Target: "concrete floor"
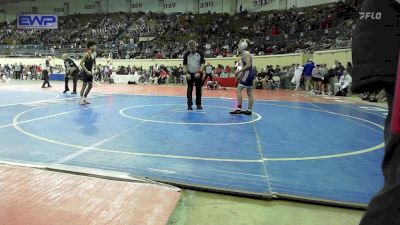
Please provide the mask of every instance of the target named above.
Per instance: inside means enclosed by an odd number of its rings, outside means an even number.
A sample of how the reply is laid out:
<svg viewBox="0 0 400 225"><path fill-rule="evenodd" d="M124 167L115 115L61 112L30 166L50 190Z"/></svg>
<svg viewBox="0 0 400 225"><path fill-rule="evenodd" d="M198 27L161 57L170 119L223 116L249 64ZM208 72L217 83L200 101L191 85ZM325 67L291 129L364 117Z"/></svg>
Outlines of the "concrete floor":
<svg viewBox="0 0 400 225"><path fill-rule="evenodd" d="M181 195L180 189L169 186L139 182L131 182L112 180L72 174L18 166L0 164L0 225L99 225L103 224L112 225L128 224L133 225L166 225Z"/></svg>
<svg viewBox="0 0 400 225"><path fill-rule="evenodd" d="M270 201L247 198L218 194L195 191L189 190L185 190L179 203L169 221L168 225L357 225L365 211L339 208L309 204L279 200Z"/></svg>

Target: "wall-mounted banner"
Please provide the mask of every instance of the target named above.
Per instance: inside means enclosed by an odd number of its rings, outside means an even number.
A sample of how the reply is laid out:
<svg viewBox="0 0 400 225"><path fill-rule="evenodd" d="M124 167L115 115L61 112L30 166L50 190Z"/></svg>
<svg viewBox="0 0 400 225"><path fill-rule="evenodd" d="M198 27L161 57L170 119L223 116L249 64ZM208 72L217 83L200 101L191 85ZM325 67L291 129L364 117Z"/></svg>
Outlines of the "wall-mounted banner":
<svg viewBox="0 0 400 225"><path fill-rule="evenodd" d="M17 16L17 28L20 29L57 29L58 27L58 18L57 14L22 14Z"/></svg>

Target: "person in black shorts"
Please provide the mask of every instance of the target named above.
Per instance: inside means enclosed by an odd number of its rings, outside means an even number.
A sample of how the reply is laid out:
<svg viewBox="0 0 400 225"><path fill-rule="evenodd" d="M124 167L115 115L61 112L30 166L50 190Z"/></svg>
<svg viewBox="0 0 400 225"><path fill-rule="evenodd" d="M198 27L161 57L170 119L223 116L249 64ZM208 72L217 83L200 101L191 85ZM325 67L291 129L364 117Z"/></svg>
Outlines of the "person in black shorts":
<svg viewBox="0 0 400 225"><path fill-rule="evenodd" d="M90 104L87 100L87 97L92 87L93 81L93 74L92 69L94 68L92 67L96 65L95 59L95 55L94 54L96 50L96 43L92 41L89 41L87 45L88 49L88 50L84 55L80 63L80 65L82 68L82 75L83 85L80 94L81 97L80 102L81 105Z"/></svg>
<svg viewBox="0 0 400 225"><path fill-rule="evenodd" d="M71 78L73 81L73 92L70 94L77 94L76 90L77 86L77 84L79 69L78 67L72 58L71 59L67 53L66 53L62 55L62 59L64 60L65 70L65 89L63 93L65 93L69 91L68 83Z"/></svg>
<svg viewBox="0 0 400 225"><path fill-rule="evenodd" d="M322 94L321 87L322 77L320 69L321 64L317 64L315 68L312 71L312 79L314 86L314 90L315 94Z"/></svg>

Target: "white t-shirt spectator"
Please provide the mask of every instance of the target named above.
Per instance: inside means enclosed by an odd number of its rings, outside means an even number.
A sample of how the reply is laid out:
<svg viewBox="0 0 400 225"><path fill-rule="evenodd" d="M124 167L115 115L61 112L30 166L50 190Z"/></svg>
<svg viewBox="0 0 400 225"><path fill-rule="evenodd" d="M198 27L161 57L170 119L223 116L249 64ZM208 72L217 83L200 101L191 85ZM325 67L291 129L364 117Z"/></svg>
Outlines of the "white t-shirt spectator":
<svg viewBox="0 0 400 225"><path fill-rule="evenodd" d="M352 82L352 77L348 74L344 75L343 74L340 78L339 82L341 86L341 89L344 89L348 87Z"/></svg>
<svg viewBox="0 0 400 225"><path fill-rule="evenodd" d="M213 72L213 67L211 65L207 65L205 68L206 75L207 74L212 74Z"/></svg>

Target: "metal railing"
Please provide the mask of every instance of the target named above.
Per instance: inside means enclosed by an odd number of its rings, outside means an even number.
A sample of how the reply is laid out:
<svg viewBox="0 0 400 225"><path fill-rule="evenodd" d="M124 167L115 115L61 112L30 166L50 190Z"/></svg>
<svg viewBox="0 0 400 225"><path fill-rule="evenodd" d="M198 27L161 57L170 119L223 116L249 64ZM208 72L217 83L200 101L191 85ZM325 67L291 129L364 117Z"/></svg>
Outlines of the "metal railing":
<svg viewBox="0 0 400 225"><path fill-rule="evenodd" d="M352 32L354 28L353 26L346 26L342 27L338 27L326 29L317 30L305 32L289 34L272 36L259 36L254 38L254 43L257 44L272 44L302 40L319 40L324 37L328 39L332 39L344 34L345 35Z"/></svg>

